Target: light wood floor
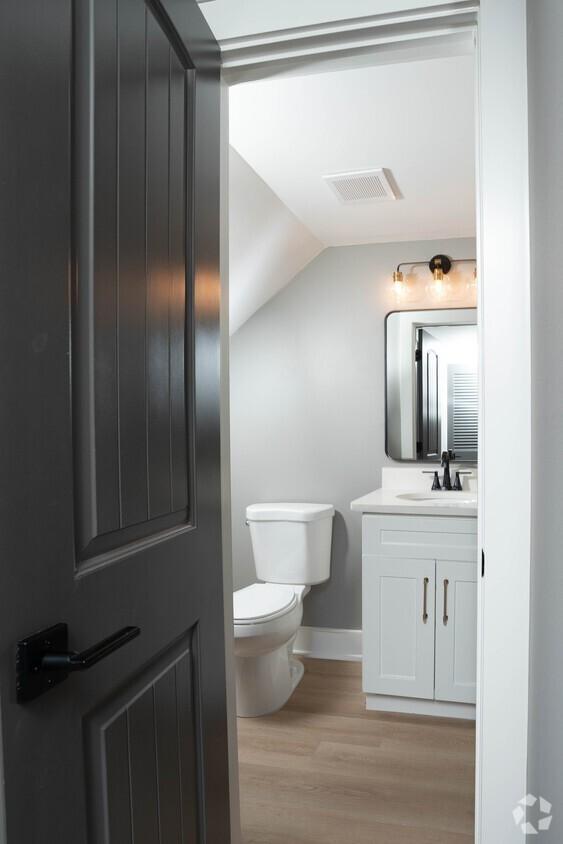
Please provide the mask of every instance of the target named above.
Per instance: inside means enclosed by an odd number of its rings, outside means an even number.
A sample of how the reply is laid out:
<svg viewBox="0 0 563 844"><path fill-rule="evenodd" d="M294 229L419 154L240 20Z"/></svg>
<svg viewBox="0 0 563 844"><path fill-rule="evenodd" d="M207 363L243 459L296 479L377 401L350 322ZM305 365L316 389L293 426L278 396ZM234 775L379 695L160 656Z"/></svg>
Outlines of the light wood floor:
<svg viewBox="0 0 563 844"><path fill-rule="evenodd" d="M365 712L361 689L360 664L304 659L307 673L286 708L272 716L238 720L243 844L471 844L473 837L474 766L475 725L468 721Z"/></svg>

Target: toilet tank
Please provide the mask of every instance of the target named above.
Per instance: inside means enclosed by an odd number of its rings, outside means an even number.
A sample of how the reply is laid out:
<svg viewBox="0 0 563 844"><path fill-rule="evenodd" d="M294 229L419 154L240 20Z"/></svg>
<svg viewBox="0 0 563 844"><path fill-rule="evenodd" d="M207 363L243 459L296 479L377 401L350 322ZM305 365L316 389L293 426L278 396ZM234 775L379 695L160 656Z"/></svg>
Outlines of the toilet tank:
<svg viewBox="0 0 563 844"><path fill-rule="evenodd" d="M257 576L262 581L274 583L312 585L324 582L330 578L331 544L334 509L332 505L308 503L264 503L247 506L246 516L249 527Z"/></svg>

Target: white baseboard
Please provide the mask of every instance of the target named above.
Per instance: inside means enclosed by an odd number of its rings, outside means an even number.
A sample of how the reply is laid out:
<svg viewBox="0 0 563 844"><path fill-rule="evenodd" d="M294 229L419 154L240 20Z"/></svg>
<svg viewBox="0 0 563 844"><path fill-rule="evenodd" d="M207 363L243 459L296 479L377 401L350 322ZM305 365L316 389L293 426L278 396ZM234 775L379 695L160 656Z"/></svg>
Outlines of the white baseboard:
<svg viewBox="0 0 563 844"><path fill-rule="evenodd" d="M298 631L293 650L298 655L320 659L327 659L349 661L362 661L362 631L341 629L310 627L301 627Z"/></svg>
<svg viewBox="0 0 563 844"><path fill-rule="evenodd" d="M385 695L366 694L366 710L371 711L393 712L452 718L459 718L469 720L476 720L476 705L451 702L446 702Z"/></svg>

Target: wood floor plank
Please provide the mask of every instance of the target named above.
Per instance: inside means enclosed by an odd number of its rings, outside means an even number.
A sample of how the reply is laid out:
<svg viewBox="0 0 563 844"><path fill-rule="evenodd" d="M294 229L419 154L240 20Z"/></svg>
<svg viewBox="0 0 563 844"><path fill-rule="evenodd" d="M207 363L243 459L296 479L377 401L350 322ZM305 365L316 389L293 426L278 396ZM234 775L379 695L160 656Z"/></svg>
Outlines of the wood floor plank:
<svg viewBox="0 0 563 844"><path fill-rule="evenodd" d="M296 808L330 809L336 814L349 818L351 823L358 819L369 820L456 832L467 832L468 824L472 814L473 802L467 794L447 788L443 782L435 782L432 788L425 787L423 782L373 781L359 772L355 776L336 771L304 771L294 768L269 767L261 765L248 772L241 765L241 787L253 799L262 799L267 795L279 807L284 806L289 814Z"/></svg>
<svg viewBox="0 0 563 844"><path fill-rule="evenodd" d="M446 721L441 728L437 719L428 719L426 724L421 720L409 722L404 716L397 716L397 720L390 720L387 714L380 720L369 718L365 720L355 717L307 713L283 710L268 718L239 720L239 737L275 736L279 738L291 735L293 739L307 740L315 735L320 740L329 739L336 734L353 744L384 740L387 744L404 743L413 750L436 752L439 747L442 753L474 752L474 728L469 729L451 727Z"/></svg>
<svg viewBox="0 0 563 844"><path fill-rule="evenodd" d="M334 773L338 776L355 775L360 771L362 776L384 784L389 783L414 784L422 783L421 788L442 788L456 791L462 788L471 788L474 776L474 761L471 757L460 759L457 755L445 754L412 753L407 747L383 746L381 742L367 745L352 745L339 741L322 741L315 748L302 742L290 742L281 750L275 747L275 742L255 741L241 747L239 757L241 765L288 769L308 772L313 774Z"/></svg>
<svg viewBox="0 0 563 844"><path fill-rule="evenodd" d="M239 719L239 751L243 844L397 844L470 844L473 840L473 823L475 746L474 723L459 720L365 712L360 664L305 659L306 671L303 681L288 704L279 712L263 718Z"/></svg>
<svg viewBox="0 0 563 844"><path fill-rule="evenodd" d="M423 829L368 820L340 817L327 810L297 809L288 814L283 808L276 809L269 803L254 803L247 811L243 811L244 844L327 844L473 844L473 835Z"/></svg>

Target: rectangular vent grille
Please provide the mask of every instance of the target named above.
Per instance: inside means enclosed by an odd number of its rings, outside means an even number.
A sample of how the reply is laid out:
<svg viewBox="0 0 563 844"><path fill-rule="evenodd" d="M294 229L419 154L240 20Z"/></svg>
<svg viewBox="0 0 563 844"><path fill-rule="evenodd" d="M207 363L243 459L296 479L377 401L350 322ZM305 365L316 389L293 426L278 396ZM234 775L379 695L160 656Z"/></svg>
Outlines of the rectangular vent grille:
<svg viewBox="0 0 563 844"><path fill-rule="evenodd" d="M323 177L341 201L347 203L363 202L387 200L397 198L384 169L380 168L369 170L327 175Z"/></svg>
<svg viewBox="0 0 563 844"><path fill-rule="evenodd" d="M448 402L449 406L448 435L448 448L452 448L458 458L476 459L478 447L478 380L476 371L467 370L451 364L448 368Z"/></svg>

